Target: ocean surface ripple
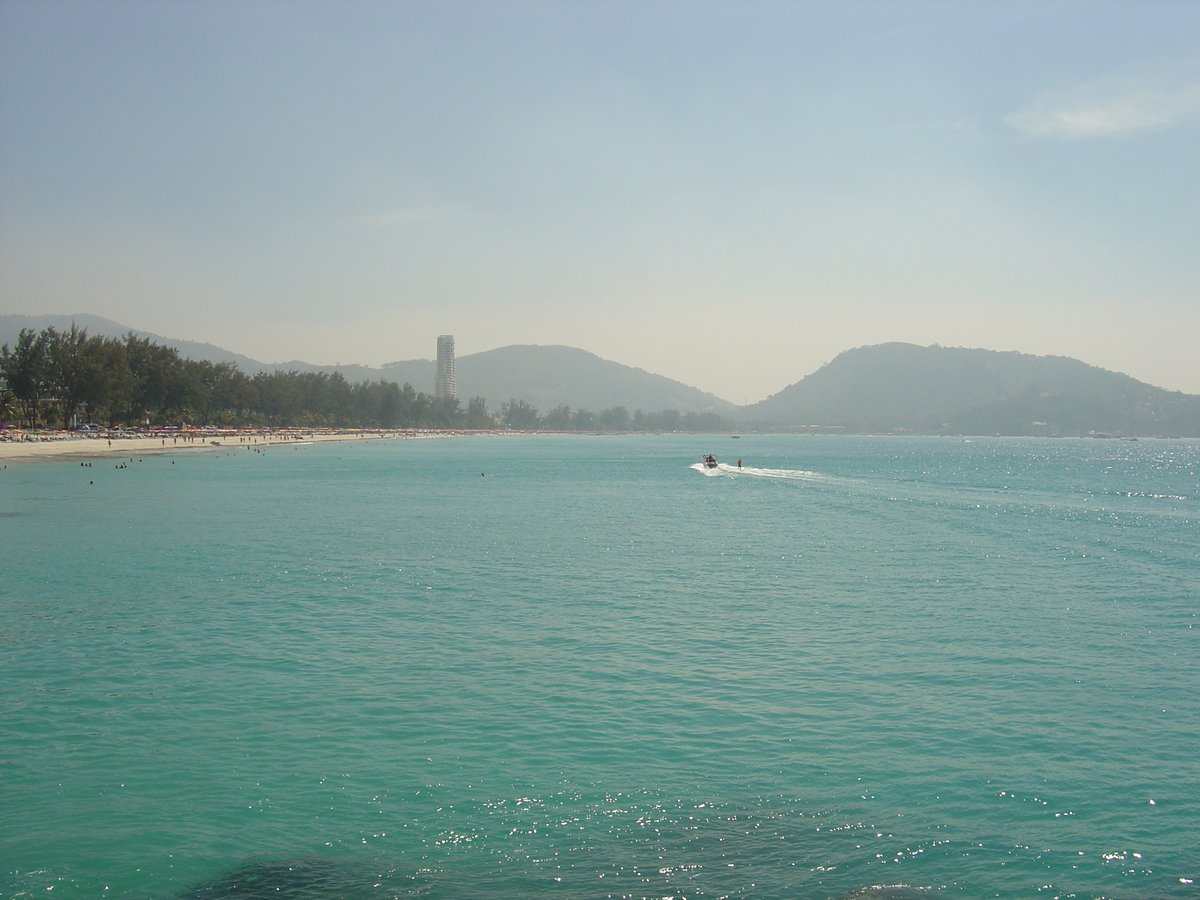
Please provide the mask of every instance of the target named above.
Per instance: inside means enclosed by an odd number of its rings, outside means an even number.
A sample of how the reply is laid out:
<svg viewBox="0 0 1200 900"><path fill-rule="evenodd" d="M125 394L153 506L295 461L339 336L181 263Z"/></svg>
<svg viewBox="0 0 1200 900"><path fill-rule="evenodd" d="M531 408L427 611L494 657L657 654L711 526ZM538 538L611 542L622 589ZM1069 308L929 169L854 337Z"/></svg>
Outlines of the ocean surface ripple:
<svg viewBox="0 0 1200 900"><path fill-rule="evenodd" d="M695 460L728 444L728 438L673 435L485 437L148 456L119 471L57 463L14 465L0 473L0 613L0 897L241 898L753 898L757 899L1200 898L1200 442L746 435L736 444L743 463L706 470Z"/></svg>

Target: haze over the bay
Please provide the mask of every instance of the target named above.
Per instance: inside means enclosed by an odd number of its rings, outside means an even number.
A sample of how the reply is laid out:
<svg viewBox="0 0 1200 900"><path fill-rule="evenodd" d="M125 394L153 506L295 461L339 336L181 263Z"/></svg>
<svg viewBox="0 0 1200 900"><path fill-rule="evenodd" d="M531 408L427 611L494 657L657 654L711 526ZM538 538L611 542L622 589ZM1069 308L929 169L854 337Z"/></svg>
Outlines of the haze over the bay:
<svg viewBox="0 0 1200 900"><path fill-rule="evenodd" d="M851 347L894 340L1071 356L1170 389L1200 391L1200 3L622 2L148 2L0 0L0 313L91 313L162 335L216 344L261 360L372 364L433 355L436 334L454 333L460 355L515 343L567 344L697 386L736 403L761 400Z"/></svg>

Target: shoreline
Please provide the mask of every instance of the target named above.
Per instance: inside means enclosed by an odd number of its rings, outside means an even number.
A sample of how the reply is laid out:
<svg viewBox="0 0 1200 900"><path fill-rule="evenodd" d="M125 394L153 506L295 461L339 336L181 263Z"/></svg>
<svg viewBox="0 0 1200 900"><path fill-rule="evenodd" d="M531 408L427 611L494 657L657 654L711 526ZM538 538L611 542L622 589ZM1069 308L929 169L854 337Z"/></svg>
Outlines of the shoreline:
<svg viewBox="0 0 1200 900"><path fill-rule="evenodd" d="M329 442L351 442L388 440L414 440L459 437L506 437L556 435L597 436L613 434L671 434L664 432L569 432L502 429L386 429L340 430L328 429L228 430L180 433L85 434L58 432L0 432L0 465L56 461L54 460L118 458L122 456L292 446ZM895 435L883 433L850 435L858 437L922 437L963 440L1024 438L1029 436ZM1100 435L1060 436L1039 439L1062 440L1100 439ZM1104 437L1116 440L1190 440L1186 438Z"/></svg>
<svg viewBox="0 0 1200 900"><path fill-rule="evenodd" d="M99 458L170 453L294 446L316 443L423 439L494 433L456 430L391 430L377 429L356 431L308 430L289 429L278 431L255 430L180 434L140 434L125 436L34 433L18 439L0 439L0 463L46 461L65 459Z"/></svg>

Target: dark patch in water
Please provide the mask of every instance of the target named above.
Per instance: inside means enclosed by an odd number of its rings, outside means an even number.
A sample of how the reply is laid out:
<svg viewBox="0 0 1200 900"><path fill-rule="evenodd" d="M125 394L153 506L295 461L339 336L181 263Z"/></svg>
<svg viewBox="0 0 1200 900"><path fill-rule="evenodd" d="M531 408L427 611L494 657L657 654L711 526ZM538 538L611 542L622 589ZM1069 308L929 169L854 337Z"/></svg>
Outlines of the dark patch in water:
<svg viewBox="0 0 1200 900"><path fill-rule="evenodd" d="M258 900L263 897L278 900L379 900L395 896L394 892L387 892L379 881L361 867L327 859L308 858L296 860L250 864L181 894L179 900L215 900L222 897L231 900Z"/></svg>
<svg viewBox="0 0 1200 900"><path fill-rule="evenodd" d="M489 885L456 885L431 883L427 878L399 878L393 871L379 878L364 866L330 859L314 857L295 860L249 864L180 894L178 900L338 900L396 900L403 897L444 897L459 900L466 898L526 897L535 894L559 896L554 890L547 894L544 885L519 884L502 878ZM934 900L937 893L902 885L874 885L842 896L839 900ZM580 896L612 896L585 891Z"/></svg>
<svg viewBox="0 0 1200 900"><path fill-rule="evenodd" d="M8 511L10 512L0 511L0 518L15 518L29 515L29 512Z"/></svg>

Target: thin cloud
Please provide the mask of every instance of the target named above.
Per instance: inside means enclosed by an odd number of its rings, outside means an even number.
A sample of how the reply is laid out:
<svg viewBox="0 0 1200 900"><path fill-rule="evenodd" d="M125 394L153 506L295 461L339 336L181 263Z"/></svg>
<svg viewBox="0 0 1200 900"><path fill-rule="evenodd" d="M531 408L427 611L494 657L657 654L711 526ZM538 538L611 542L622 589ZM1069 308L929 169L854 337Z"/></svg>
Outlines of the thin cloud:
<svg viewBox="0 0 1200 900"><path fill-rule="evenodd" d="M1091 81L1064 90L1047 93L1005 117L1005 121L1015 129L1030 136L1070 140L1121 136L1200 121L1200 60L1183 64L1123 67Z"/></svg>

